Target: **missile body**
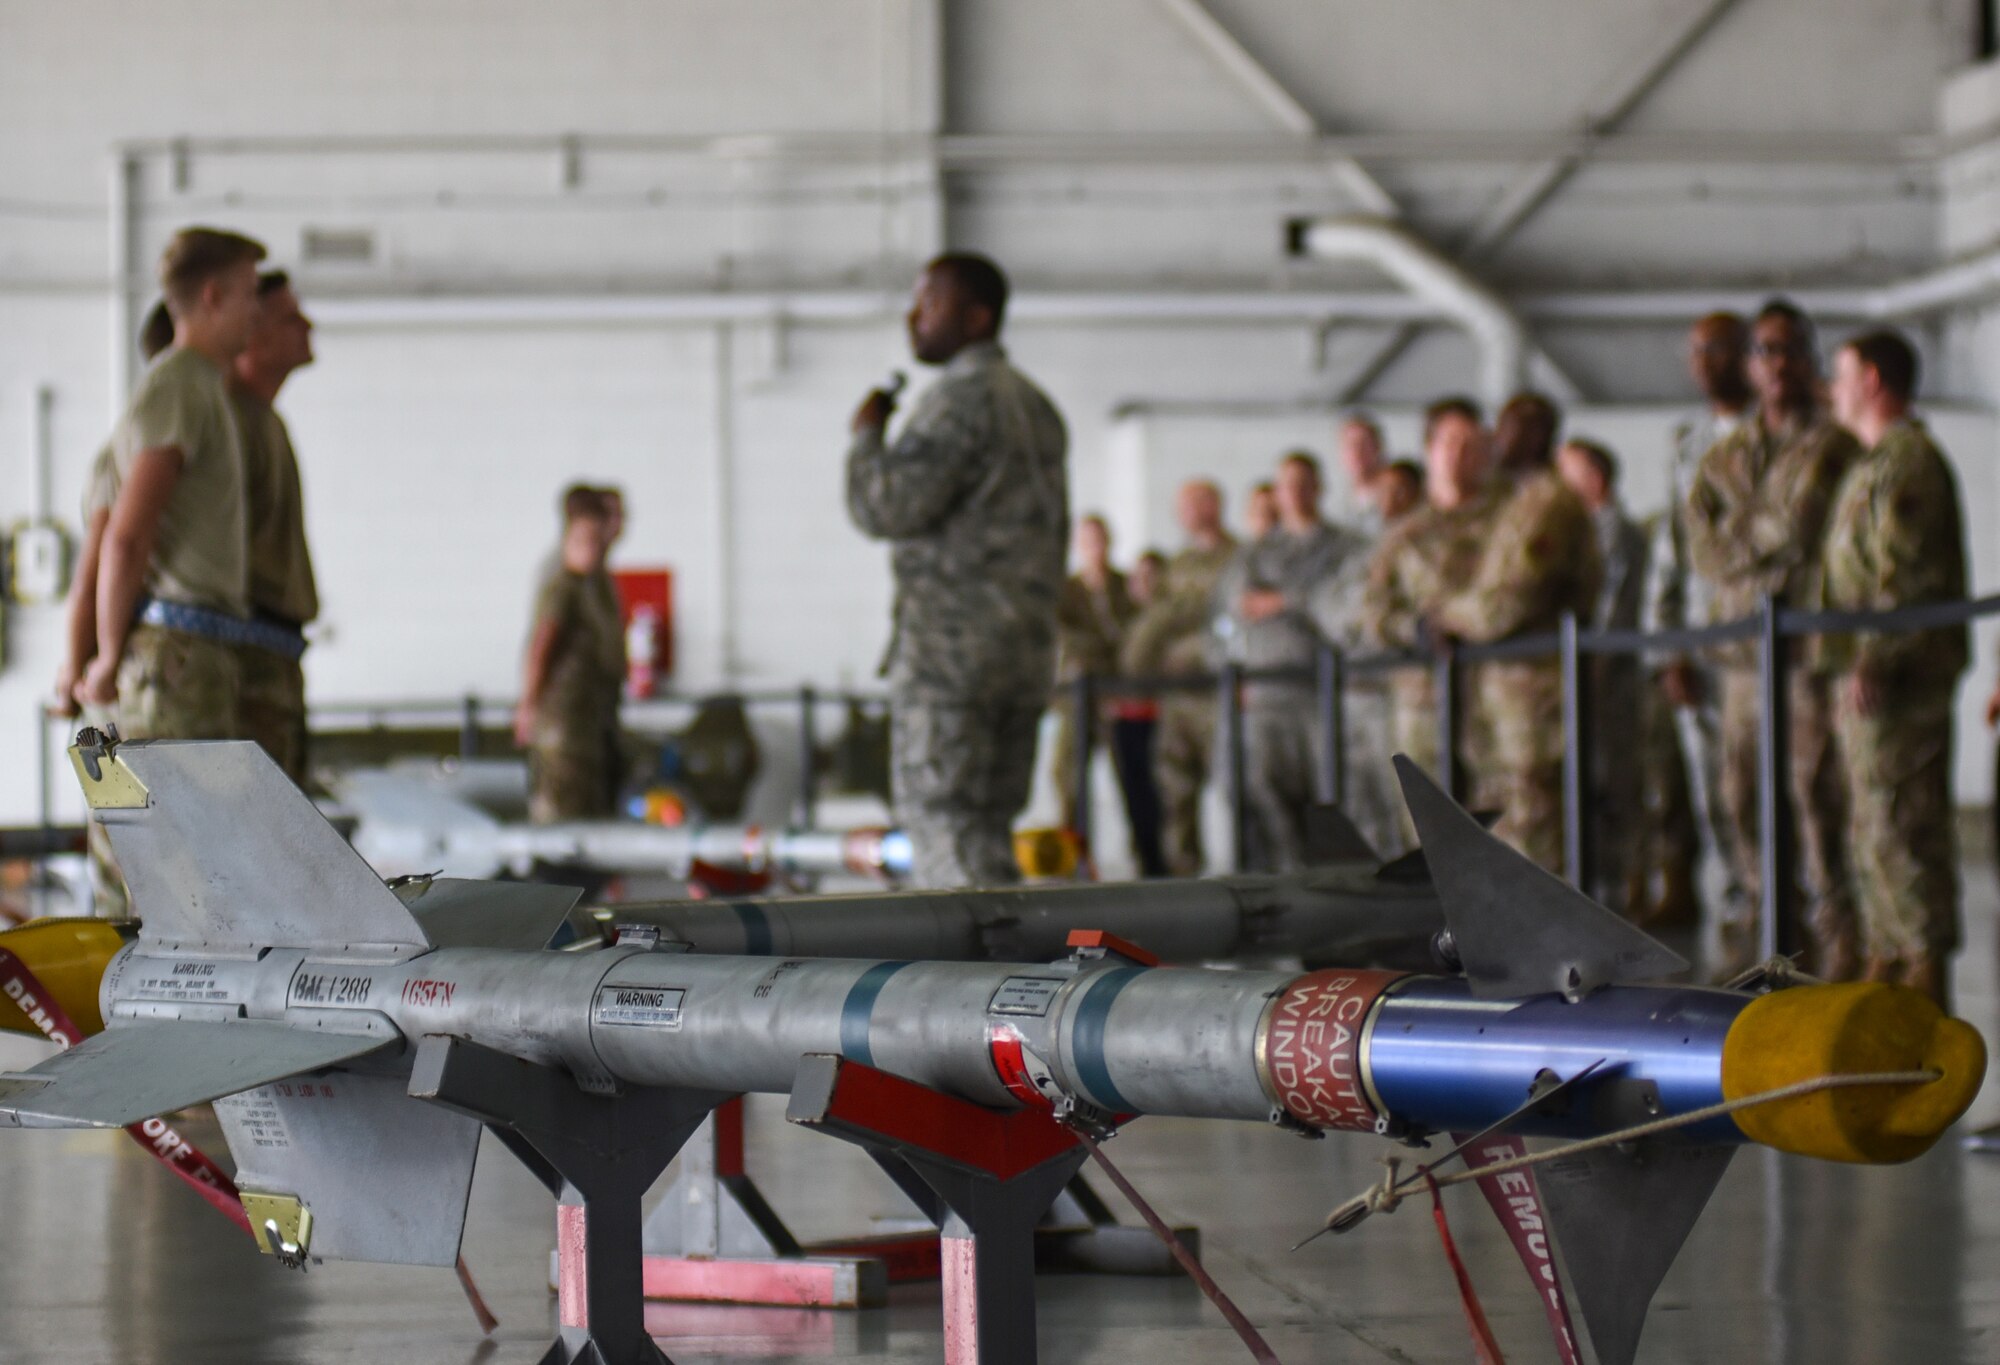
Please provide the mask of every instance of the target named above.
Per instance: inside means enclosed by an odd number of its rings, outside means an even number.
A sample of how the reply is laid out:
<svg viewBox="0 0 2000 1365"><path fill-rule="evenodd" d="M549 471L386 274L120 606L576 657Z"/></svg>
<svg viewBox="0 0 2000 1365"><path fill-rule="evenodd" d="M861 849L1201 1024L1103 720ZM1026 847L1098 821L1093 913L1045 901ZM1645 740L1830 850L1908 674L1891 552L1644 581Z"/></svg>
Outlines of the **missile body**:
<svg viewBox="0 0 2000 1365"><path fill-rule="evenodd" d="M315 958L301 951L273 951L256 960L159 950L142 942L124 948L105 975L100 1006L111 1027L142 1022L268 1020L304 1029L377 1038L408 1050L425 1034L448 1034L572 1073L589 1089L625 1085L787 1093L804 1055L839 1054L985 1105L1007 1109L1067 1095L1105 1112L1287 1121L1304 1127L1410 1133L1483 1128L1519 1108L1545 1073L1566 1079L1596 1062L1606 1074L1590 1101L1524 1120L1521 1131L1573 1136L1716 1104L1723 1096L1724 1044L1749 995L1678 987L1611 987L1573 1006L1556 996L1524 1001L1476 1001L1461 981L1359 969L1301 973L1144 968L1113 958L1048 965L748 958L623 949L574 955L443 948L403 962ZM1745 1133L1725 1118L1692 1135L1711 1142L1743 1142Z"/></svg>
<svg viewBox="0 0 2000 1365"><path fill-rule="evenodd" d="M1028 960L1061 956L1074 929L1098 929L1125 939L1168 962L1216 961L1257 954L1301 954L1307 961L1382 964L1413 968L1434 966L1428 947L1445 922L1428 881L1380 877L1373 862L1359 862L1294 874L1129 883L1071 884L945 892L899 891L829 896L622 904L597 913L604 920L648 926L702 954L873 956L956 961Z"/></svg>

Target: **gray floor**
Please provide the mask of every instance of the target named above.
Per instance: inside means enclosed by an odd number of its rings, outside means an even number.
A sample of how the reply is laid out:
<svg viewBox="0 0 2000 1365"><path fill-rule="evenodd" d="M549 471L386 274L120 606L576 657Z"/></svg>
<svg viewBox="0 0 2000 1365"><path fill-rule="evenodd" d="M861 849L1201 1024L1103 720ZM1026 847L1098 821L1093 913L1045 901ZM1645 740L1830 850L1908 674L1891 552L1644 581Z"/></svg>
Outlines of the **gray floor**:
<svg viewBox="0 0 2000 1365"><path fill-rule="evenodd" d="M549 1199L501 1150L489 1144L474 1193L465 1253L503 1325L484 1342L450 1272L328 1264L301 1276L264 1259L118 1133L0 1133L0 1362L236 1365L350 1361L514 1365L537 1361L552 1332L552 1302L543 1282L552 1235ZM1754 1150L1740 1155L1655 1303L1642 1362L1988 1363L2000 1360L2000 1156L1971 1156L1949 1141L1918 1162L1891 1170L1836 1167ZM1347 1135L1310 1143L1251 1125L1146 1119L1115 1141L1112 1154L1170 1218L1202 1227L1208 1266L1286 1362L1467 1362L1472 1357L1451 1278L1423 1202L1292 1255L1285 1248L1375 1175L1381 1143ZM649 1323L675 1361L802 1360L938 1361L942 1353L936 1286L898 1287L889 1309L861 1314L653 1306ZM1051 1362L1242 1361L1247 1353L1189 1282L1045 1276L1037 1286L1043 1360ZM785 1127L779 1098L753 1101L749 1122L752 1168L779 1209L805 1238L859 1234L909 1209L853 1150ZM1501 1343L1514 1362L1553 1359L1535 1298L1476 1193L1447 1195L1458 1237ZM1968 869L1968 948L1959 965L1961 1013L1997 1038L1995 878L1984 858ZM2000 1121L2000 1087L1988 1085L1967 1126ZM221 1152L213 1127L189 1126L199 1143Z"/></svg>

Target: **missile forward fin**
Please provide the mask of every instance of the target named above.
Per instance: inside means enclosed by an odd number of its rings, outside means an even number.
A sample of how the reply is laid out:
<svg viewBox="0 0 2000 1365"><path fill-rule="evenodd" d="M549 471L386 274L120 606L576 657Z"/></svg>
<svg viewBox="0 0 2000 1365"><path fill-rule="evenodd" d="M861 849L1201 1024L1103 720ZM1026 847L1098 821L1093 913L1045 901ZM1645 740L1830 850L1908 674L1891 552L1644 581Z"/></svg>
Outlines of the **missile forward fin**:
<svg viewBox="0 0 2000 1365"><path fill-rule="evenodd" d="M119 1127L363 1056L384 1047L385 1038L296 1029L282 1023L256 1021L208 1022L177 1021L114 1027L46 1060L27 1072L0 1075L0 1127Z"/></svg>
<svg viewBox="0 0 2000 1365"><path fill-rule="evenodd" d="M583 893L575 888L533 883L494 882L440 877L412 882L397 892L415 914L427 938L437 947L477 947L535 951L548 946Z"/></svg>
<svg viewBox="0 0 2000 1365"><path fill-rule="evenodd" d="M1690 1146L1657 1140L1556 1158L1535 1168L1537 1185L1599 1365L1632 1365L1650 1302L1728 1166L1734 1147Z"/></svg>
<svg viewBox="0 0 2000 1365"><path fill-rule="evenodd" d="M307 948L335 954L358 947L427 949L430 945L411 912L255 742L130 741L111 746L74 748L93 815L108 832L146 940L224 946ZM138 801L99 795L117 776L134 777L142 787Z"/></svg>
<svg viewBox="0 0 2000 1365"><path fill-rule="evenodd" d="M1660 943L1545 870L1489 832L1404 755L1393 759L1459 959L1474 995L1486 998L1530 996L1558 991L1575 1000L1605 984L1660 981L1686 972L1687 962Z"/></svg>
<svg viewBox="0 0 2000 1365"><path fill-rule="evenodd" d="M1334 864L1357 862L1381 863L1381 856L1338 804L1320 803L1308 808L1304 831L1304 856L1307 867L1322 867Z"/></svg>

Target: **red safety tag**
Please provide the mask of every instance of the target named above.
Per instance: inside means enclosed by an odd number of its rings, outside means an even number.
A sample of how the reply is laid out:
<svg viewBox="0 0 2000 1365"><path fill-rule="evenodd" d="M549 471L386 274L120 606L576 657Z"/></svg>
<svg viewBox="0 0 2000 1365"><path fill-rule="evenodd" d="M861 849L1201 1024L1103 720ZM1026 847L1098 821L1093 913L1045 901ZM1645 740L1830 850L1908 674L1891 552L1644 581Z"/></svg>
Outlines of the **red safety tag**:
<svg viewBox="0 0 2000 1365"><path fill-rule="evenodd" d="M125 1131L196 1193L248 1235L255 1236L231 1176L161 1118L156 1117L128 1126ZM50 1040L66 1050L83 1041L84 1035L23 962L13 952L0 947L0 988Z"/></svg>
<svg viewBox="0 0 2000 1365"><path fill-rule="evenodd" d="M1477 1365L1504 1365L1504 1359L1486 1318L1467 1269L1455 1244L1441 1198L1441 1190L1429 1170L1424 1170L1423 1175L1433 1200L1433 1215L1445 1254L1455 1277L1472 1337Z"/></svg>
<svg viewBox="0 0 2000 1365"><path fill-rule="evenodd" d="M1479 1177L1476 1182L1502 1225L1533 1282L1548 1319L1562 1365L1582 1365L1582 1357L1550 1245L1546 1217L1531 1170L1523 1169ZM1498 1135L1486 1139L1462 1153L1468 1170L1527 1156L1526 1141L1516 1136ZM1454 1135L1455 1141L1464 1141L1463 1135Z"/></svg>

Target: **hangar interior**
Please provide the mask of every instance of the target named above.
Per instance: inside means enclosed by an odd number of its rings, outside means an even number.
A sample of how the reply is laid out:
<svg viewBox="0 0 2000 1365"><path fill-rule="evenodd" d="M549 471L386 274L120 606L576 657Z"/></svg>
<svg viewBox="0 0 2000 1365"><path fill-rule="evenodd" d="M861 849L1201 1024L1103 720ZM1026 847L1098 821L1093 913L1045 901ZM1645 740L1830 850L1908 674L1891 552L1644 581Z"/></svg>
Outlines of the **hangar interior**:
<svg viewBox="0 0 2000 1365"><path fill-rule="evenodd" d="M1462 391L1495 408L1522 379L1560 404L1564 430L1617 452L1623 505L1642 516L1665 507L1674 428L1694 407L1683 342L1695 318L1784 295L1816 320L1824 349L1867 327L1899 327L1923 359L1922 409L1963 497L1971 597L2000 588L2000 197L2000 12L1990 0L1518 0L1486 7L1427 0L567 0L352 0L336 5L0 1L0 526L11 540L53 522L73 536L91 462L143 372L131 342L158 292L153 265L178 229L211 223L264 241L313 320L315 360L285 387L322 604L304 674L316 715L456 714L473 697L505 717L561 488L577 480L622 487L630 517L614 562L672 571L673 697L874 689L890 623L890 557L850 525L842 484L850 411L910 360L902 323L914 277L945 250L988 254L1015 286L1004 339L1067 423L1070 508L1106 517L1117 562L1177 542L1175 491L1190 477L1217 479L1234 526L1246 491L1290 448L1331 456L1350 413L1373 413L1394 456L1420 454L1425 404ZM556 1326L549 1199L489 1135L464 1249L502 1325L480 1336L449 1273L330 1263L300 1279L204 1225L209 1215L114 1131L0 1134L1 1361L535 1361ZM2000 1352L2000 1169L1959 1137L2000 1120L1989 1092L1932 1153L1895 1170L1837 1167L1759 1149L1734 1165L1653 1304L1640 1361L1992 1361ZM1459 1294L1424 1205L1288 1255L1324 1211L1379 1179L1382 1143L1169 1116L1138 1123L1113 1152L1172 1224L1200 1227L1203 1261L1287 1363L1471 1359ZM645 1324L675 1360L959 1360L933 1285L905 1284L867 1311L652 1303ZM64 750L75 723L43 714L64 646L62 604L16 561L0 627L0 828L80 824L87 802ZM1046 1361L1221 1360L1245 1348L1190 1279L1046 1275L1034 1288ZM2000 629L1980 619L1957 695L1951 782L1960 818L1965 922L1952 1010L1989 1035L1999 1020L1989 698L2000 678ZM789 1129L781 1100L757 1093L748 1104L748 1162L802 1239L906 1229L912 1207L865 1158ZM1507 1359L1558 1359L1508 1243L1461 1190L1456 1235ZM754 721L766 757L744 818L779 825L794 816L798 729L783 706ZM1113 769L1099 759L1091 804L1105 880L1131 876ZM1051 823L1062 782L1045 743L1024 827ZM1310 223L1395 225L1337 252L1314 251ZM828 799L822 823L885 821L879 798ZM0 1036L8 1070L45 1060L47 1045ZM212 1151L222 1138L199 1109L184 1130ZM1360 510L1333 471L1328 515ZM1229 816L1212 790L1204 816L1219 845Z"/></svg>

